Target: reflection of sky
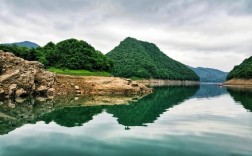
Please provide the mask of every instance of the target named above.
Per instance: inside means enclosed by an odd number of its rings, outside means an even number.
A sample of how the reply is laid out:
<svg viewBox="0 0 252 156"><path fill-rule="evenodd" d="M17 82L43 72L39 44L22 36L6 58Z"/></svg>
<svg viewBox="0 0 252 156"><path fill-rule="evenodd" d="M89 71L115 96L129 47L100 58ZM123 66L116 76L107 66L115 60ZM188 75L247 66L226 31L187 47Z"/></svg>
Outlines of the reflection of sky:
<svg viewBox="0 0 252 156"><path fill-rule="evenodd" d="M123 125L119 125L116 118L104 111L82 126L69 128L60 126L53 122L49 124L44 124L44 122L39 122L34 125L28 124L9 133L8 135L0 136L0 155L28 155L32 154L37 155L41 154L68 155L92 154L113 155L120 153L127 155L130 154L137 155L142 154L149 155L167 155L167 153L174 155L203 155L229 155L233 154L248 155L252 154L251 144L252 140L252 113L245 110L242 105L236 104L228 94L223 95L215 98L203 99L193 98L186 101L169 109L164 113L153 123L147 124L147 127L136 126L127 131L125 130Z"/></svg>

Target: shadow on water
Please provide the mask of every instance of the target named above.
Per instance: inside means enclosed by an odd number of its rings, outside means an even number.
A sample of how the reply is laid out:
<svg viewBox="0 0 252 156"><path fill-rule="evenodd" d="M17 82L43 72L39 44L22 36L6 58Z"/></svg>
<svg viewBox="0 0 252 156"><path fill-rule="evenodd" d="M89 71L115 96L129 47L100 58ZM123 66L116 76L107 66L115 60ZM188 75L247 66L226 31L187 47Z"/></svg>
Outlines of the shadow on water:
<svg viewBox="0 0 252 156"><path fill-rule="evenodd" d="M239 103L243 105L244 108L251 112L252 112L252 89L250 88L227 88L227 90L234 100Z"/></svg>

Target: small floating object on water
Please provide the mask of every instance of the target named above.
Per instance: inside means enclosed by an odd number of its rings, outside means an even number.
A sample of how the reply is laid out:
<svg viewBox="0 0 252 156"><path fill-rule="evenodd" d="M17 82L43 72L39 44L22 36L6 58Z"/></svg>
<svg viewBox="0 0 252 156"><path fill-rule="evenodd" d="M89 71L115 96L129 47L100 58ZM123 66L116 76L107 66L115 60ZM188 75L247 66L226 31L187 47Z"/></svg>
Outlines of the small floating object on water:
<svg viewBox="0 0 252 156"><path fill-rule="evenodd" d="M224 85L221 83L216 85L219 86L220 86L220 87Z"/></svg>

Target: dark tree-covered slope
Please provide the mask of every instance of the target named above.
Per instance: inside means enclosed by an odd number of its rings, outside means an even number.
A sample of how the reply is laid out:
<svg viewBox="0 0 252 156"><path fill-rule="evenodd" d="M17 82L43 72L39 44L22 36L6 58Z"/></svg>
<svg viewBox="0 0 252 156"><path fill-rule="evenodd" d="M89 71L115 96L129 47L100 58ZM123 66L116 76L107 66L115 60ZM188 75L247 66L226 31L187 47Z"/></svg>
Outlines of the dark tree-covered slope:
<svg viewBox="0 0 252 156"><path fill-rule="evenodd" d="M227 77L227 80L234 79L232 78L245 79L252 79L252 56L250 56L250 57L244 60L241 64L234 67L233 70L231 70Z"/></svg>
<svg viewBox="0 0 252 156"><path fill-rule="evenodd" d="M115 76L126 77L132 77L145 78L147 79L152 78L160 79L183 80L199 80L199 77L193 71L183 64L170 58L163 53L155 44L137 40L138 39L130 38L128 37L120 43L120 44L107 54L108 57L113 60L114 64L114 68L113 68L112 72Z"/></svg>
<svg viewBox="0 0 252 156"><path fill-rule="evenodd" d="M99 51L95 50L96 49L86 42L81 40L72 39L68 39L55 44L51 42L50 42L43 47L39 48L37 48L37 54L40 55L40 62L41 62L47 66L50 66L62 68L76 69L95 70L110 71L112 66L112 61L109 59Z"/></svg>
<svg viewBox="0 0 252 156"><path fill-rule="evenodd" d="M228 73L226 72L221 71L216 69L209 68L197 67L198 68L189 67L200 77L200 81L203 82L224 82L226 79Z"/></svg>

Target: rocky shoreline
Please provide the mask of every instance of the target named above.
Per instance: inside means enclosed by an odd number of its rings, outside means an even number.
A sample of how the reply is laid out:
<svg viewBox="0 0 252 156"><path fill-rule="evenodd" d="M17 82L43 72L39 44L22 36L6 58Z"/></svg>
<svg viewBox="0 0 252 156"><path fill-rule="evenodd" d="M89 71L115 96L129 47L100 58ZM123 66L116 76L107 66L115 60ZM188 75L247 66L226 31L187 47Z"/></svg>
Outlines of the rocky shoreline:
<svg viewBox="0 0 252 156"><path fill-rule="evenodd" d="M65 95L72 95L76 96L85 95L108 95L112 94L117 95L141 95L151 93L152 89L149 88L144 85L128 79L124 79L115 77L107 77L85 76L79 76L57 75L48 71L44 69L44 65L39 62L35 61L27 61L21 58L17 57L12 53L0 51L0 98L7 98L26 97L32 95L50 97Z"/></svg>

